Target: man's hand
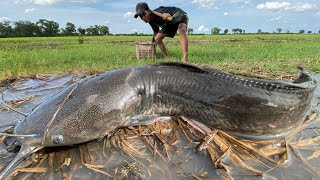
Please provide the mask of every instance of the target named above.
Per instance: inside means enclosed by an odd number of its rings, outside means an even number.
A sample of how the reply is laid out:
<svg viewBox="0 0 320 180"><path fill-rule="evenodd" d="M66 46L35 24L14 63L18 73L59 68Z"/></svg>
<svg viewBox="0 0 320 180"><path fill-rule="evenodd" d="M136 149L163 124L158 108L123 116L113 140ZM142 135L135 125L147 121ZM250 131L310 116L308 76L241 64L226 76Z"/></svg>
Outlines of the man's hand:
<svg viewBox="0 0 320 180"><path fill-rule="evenodd" d="M171 20L170 17L172 18L172 16L168 13L164 13L161 15L163 15L162 19L163 17L163 20L167 21L168 19L170 21Z"/></svg>
<svg viewBox="0 0 320 180"><path fill-rule="evenodd" d="M155 43L155 35L153 35L152 40L153 43Z"/></svg>
<svg viewBox="0 0 320 180"><path fill-rule="evenodd" d="M166 21L170 21L174 18L168 13L163 13L163 14L156 11L151 10L152 13L160 17L163 17L161 18Z"/></svg>

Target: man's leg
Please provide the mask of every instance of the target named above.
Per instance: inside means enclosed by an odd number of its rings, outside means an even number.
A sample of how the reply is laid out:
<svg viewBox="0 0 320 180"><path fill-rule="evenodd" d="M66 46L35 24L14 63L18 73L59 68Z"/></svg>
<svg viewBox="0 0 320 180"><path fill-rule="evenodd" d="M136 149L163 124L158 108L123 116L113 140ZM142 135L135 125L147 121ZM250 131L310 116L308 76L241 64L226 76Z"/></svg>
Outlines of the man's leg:
<svg viewBox="0 0 320 180"><path fill-rule="evenodd" d="M157 35L155 37L155 41L156 43L159 47L161 49L162 53L166 59L168 57L168 53L166 48L162 40L167 36L166 34L162 33L157 33Z"/></svg>
<svg viewBox="0 0 320 180"><path fill-rule="evenodd" d="M180 38L182 51L183 55L183 63L188 63L188 46L187 29L187 25L184 23L180 23L178 27L179 34Z"/></svg>

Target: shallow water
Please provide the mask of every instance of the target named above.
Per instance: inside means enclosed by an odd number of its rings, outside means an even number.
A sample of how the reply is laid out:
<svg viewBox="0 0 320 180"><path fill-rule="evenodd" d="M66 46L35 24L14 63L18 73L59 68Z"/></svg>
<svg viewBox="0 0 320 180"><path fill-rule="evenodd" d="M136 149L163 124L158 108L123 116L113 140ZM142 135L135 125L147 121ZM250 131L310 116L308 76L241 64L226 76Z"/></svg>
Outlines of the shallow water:
<svg viewBox="0 0 320 180"><path fill-rule="evenodd" d="M262 142L256 142L240 140L221 132L215 131L215 136L204 137L180 120L176 119L166 122L144 126L121 129L114 132L111 136L79 145L67 147L47 148L35 154L20 165L25 168L16 173L14 179L30 178L43 179L160 179L260 179L320 179L320 122L318 117L301 131L285 139L281 140ZM37 105L49 97L55 94L68 85L78 80L81 76L65 75L41 76L35 79L26 79L18 80L5 87L0 87L2 95L1 99L12 107L24 113L29 113ZM6 166L14 157L15 153L6 151L7 144L13 142L14 138L6 138L4 143L0 143L0 169ZM0 107L0 126L4 124L13 123L24 117L4 107ZM312 103L315 110L320 112L320 88L318 87ZM316 75L317 79L320 83L320 76ZM41 173L31 173L34 171L41 171ZM9 128L1 128L2 132Z"/></svg>

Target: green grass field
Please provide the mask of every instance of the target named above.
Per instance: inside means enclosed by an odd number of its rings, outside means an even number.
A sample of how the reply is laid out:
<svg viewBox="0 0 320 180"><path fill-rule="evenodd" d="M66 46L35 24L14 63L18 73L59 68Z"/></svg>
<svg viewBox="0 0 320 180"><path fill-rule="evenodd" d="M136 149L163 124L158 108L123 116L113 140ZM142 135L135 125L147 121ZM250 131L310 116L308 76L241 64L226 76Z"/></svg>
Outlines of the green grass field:
<svg viewBox="0 0 320 180"><path fill-rule="evenodd" d="M96 73L105 71L109 69L167 61L175 61L180 62L181 56L179 37L177 35L174 39L166 38L165 40L170 56L168 60L163 59L159 49L157 49L157 58L137 61L135 51L135 41L146 40L151 40L151 36L105 36L103 37L84 37L84 43L79 45L79 37L28 38L4 38L0 39L0 81L13 76L25 76L33 74L42 73L80 72L91 73ZM189 62L198 65L209 65L230 72L240 74L268 76L284 76L297 74L296 66L301 65L306 68L320 74L320 34L267 34L265 35L189 35Z"/></svg>

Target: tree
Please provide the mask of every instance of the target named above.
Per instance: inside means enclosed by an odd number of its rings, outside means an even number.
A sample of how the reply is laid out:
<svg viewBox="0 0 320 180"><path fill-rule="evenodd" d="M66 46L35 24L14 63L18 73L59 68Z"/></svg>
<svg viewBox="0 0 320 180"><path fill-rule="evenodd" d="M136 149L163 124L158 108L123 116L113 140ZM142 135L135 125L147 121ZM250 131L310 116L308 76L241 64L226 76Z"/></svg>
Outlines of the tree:
<svg viewBox="0 0 320 180"><path fill-rule="evenodd" d="M297 33L301 34L305 33L305 30L299 30L299 32Z"/></svg>
<svg viewBox="0 0 320 180"><path fill-rule="evenodd" d="M90 26L90 27L86 29L86 34L91 36L95 36L99 35L99 27L96 25L92 26Z"/></svg>
<svg viewBox="0 0 320 180"><path fill-rule="evenodd" d="M0 37L3 38L8 37L12 37L13 33L13 28L12 30L11 22L9 21L3 21L5 22L0 22Z"/></svg>
<svg viewBox="0 0 320 180"><path fill-rule="evenodd" d="M307 31L308 34L311 34L313 32L311 31Z"/></svg>
<svg viewBox="0 0 320 180"><path fill-rule="evenodd" d="M257 34L262 34L263 33L261 29L258 29Z"/></svg>
<svg viewBox="0 0 320 180"><path fill-rule="evenodd" d="M221 30L220 28L216 27L215 27L211 29L211 34L219 34Z"/></svg>
<svg viewBox="0 0 320 180"><path fill-rule="evenodd" d="M235 35L238 31L238 33L242 33L244 31L242 29L238 28L234 29L232 29L232 31Z"/></svg>
<svg viewBox="0 0 320 180"><path fill-rule="evenodd" d="M77 30L80 35L85 35L86 31L87 30L80 27L77 29Z"/></svg>
<svg viewBox="0 0 320 180"><path fill-rule="evenodd" d="M224 29L224 34L227 34L228 33L228 29Z"/></svg>
<svg viewBox="0 0 320 180"><path fill-rule="evenodd" d="M38 36L40 35L40 31L38 26L36 24L29 21L16 21L18 22L14 22L14 26L13 31L15 37L27 37Z"/></svg>
<svg viewBox="0 0 320 180"><path fill-rule="evenodd" d="M193 29L192 28L188 28L187 31L187 33L188 35L193 34Z"/></svg>
<svg viewBox="0 0 320 180"><path fill-rule="evenodd" d="M285 32L289 34L290 33L290 29L288 28L284 30L286 31Z"/></svg>
<svg viewBox="0 0 320 180"><path fill-rule="evenodd" d="M110 34L109 29L109 27L105 26L93 25L95 26L91 26L85 30L87 35L95 36L102 35L108 35Z"/></svg>
<svg viewBox="0 0 320 180"><path fill-rule="evenodd" d="M278 28L276 29L277 33L281 33L282 32L282 28Z"/></svg>
<svg viewBox="0 0 320 180"><path fill-rule="evenodd" d="M105 26L101 25L103 26L99 26L99 30L101 35L109 35L110 34L109 29L109 27Z"/></svg>
<svg viewBox="0 0 320 180"><path fill-rule="evenodd" d="M73 23L67 22L66 24L66 28L64 29L62 29L62 35L68 36L72 36L76 35L76 27Z"/></svg>
<svg viewBox="0 0 320 180"><path fill-rule="evenodd" d="M28 37L39 36L48 37L61 35L65 36L69 36L80 35L80 36L89 35L95 36L102 35L110 35L109 27L102 25L97 25L91 26L86 29L79 27L76 31L76 27L73 23L69 22L66 23L66 27L59 29L59 25L57 22L44 19L40 19L35 23L28 21L18 21L13 23L9 21L0 22L0 38L13 37ZM141 32L140 35L144 35Z"/></svg>
<svg viewBox="0 0 320 180"><path fill-rule="evenodd" d="M59 32L59 25L58 23L53 21L49 21L45 19L39 19L38 23L37 21L36 24L39 27L41 35L42 36L50 37L51 36L57 36Z"/></svg>

